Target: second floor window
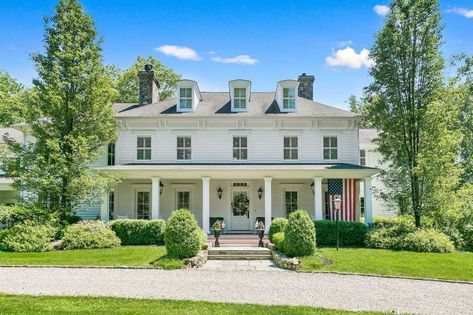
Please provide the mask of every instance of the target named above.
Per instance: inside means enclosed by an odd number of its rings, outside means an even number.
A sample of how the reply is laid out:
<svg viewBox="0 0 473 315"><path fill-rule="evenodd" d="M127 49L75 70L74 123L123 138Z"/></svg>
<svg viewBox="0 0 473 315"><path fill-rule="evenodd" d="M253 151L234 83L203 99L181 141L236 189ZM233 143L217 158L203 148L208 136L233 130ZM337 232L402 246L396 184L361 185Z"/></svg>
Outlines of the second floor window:
<svg viewBox="0 0 473 315"><path fill-rule="evenodd" d="M292 110L290 109L295 109L295 88L283 88L283 109Z"/></svg>
<svg viewBox="0 0 473 315"><path fill-rule="evenodd" d="M192 109L192 88L180 88L179 91L180 91L179 106L182 109Z"/></svg>
<svg viewBox="0 0 473 315"><path fill-rule="evenodd" d="M236 160L247 160L247 138L245 137L233 137L233 158Z"/></svg>
<svg viewBox="0 0 473 315"><path fill-rule="evenodd" d="M234 91L234 108L237 109L246 109L246 88L235 88Z"/></svg>
<svg viewBox="0 0 473 315"><path fill-rule="evenodd" d="M191 158L191 137L177 137L177 159L180 160L190 160Z"/></svg>
<svg viewBox="0 0 473 315"><path fill-rule="evenodd" d="M364 150L360 150L360 164L361 166L365 166L366 164L366 151Z"/></svg>
<svg viewBox="0 0 473 315"><path fill-rule="evenodd" d="M324 137L323 140L323 156L324 160L334 160L338 159L338 150L337 137Z"/></svg>
<svg viewBox="0 0 473 315"><path fill-rule="evenodd" d="M298 158L298 138L296 137L284 137L284 159L287 160L297 160Z"/></svg>
<svg viewBox="0 0 473 315"><path fill-rule="evenodd" d="M151 137L137 137L137 160L151 160Z"/></svg>
<svg viewBox="0 0 473 315"><path fill-rule="evenodd" d="M107 165L115 165L115 143L110 143L108 144L107 157Z"/></svg>

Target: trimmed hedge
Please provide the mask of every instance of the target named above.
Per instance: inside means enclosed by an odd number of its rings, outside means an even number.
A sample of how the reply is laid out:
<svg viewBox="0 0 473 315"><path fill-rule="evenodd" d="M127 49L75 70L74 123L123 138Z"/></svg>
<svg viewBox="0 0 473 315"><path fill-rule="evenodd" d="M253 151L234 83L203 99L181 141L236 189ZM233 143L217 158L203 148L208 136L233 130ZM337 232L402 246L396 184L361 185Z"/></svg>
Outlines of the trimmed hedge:
<svg viewBox="0 0 473 315"><path fill-rule="evenodd" d="M165 220L130 220L124 219L122 220L114 220L109 224L110 228L114 231L121 241L122 245L164 245L164 238Z"/></svg>
<svg viewBox="0 0 473 315"><path fill-rule="evenodd" d="M30 221L25 221L25 222L6 229L0 232L0 245L4 250L16 252L43 252L51 249L51 243L54 237L56 230L54 227L46 225L39 225Z"/></svg>
<svg viewBox="0 0 473 315"><path fill-rule="evenodd" d="M357 222L352 222L340 221L339 224L340 237L339 240L341 246L364 246L364 243L367 231L367 227L363 223ZM336 221L322 220L320 221L314 221L316 229L316 240L317 246L336 246Z"/></svg>
<svg viewBox="0 0 473 315"><path fill-rule="evenodd" d="M288 222L289 221L285 218L277 218L273 220L272 220L268 233L268 237L271 243L274 243L273 239L273 235L280 232L283 232Z"/></svg>
<svg viewBox="0 0 473 315"><path fill-rule="evenodd" d="M69 226L65 229L62 241L63 241L62 245L64 249L85 249L106 248L110 248L120 246L120 240L113 231L109 228L101 221L80 221L80 222Z"/></svg>
<svg viewBox="0 0 473 315"><path fill-rule="evenodd" d="M284 245L283 247L285 236L284 232L278 232L273 235L273 239L272 243L274 244L276 249L281 252L284 252Z"/></svg>
<svg viewBox="0 0 473 315"><path fill-rule="evenodd" d="M401 248L405 250L420 252L433 252L444 253L453 252L455 249L453 243L448 236L443 233L433 229L426 229L424 230L417 230L408 234L403 238Z"/></svg>
<svg viewBox="0 0 473 315"><path fill-rule="evenodd" d="M168 255L174 258L189 258L198 254L207 239L206 234L200 229L194 216L188 209L180 209L173 212L166 224L164 234L164 240Z"/></svg>
<svg viewBox="0 0 473 315"><path fill-rule="evenodd" d="M315 226L308 213L304 210L298 210L293 212L289 215L288 222L285 228L285 237L283 245L284 249L284 252L290 256L311 256L315 251L315 247L316 233Z"/></svg>

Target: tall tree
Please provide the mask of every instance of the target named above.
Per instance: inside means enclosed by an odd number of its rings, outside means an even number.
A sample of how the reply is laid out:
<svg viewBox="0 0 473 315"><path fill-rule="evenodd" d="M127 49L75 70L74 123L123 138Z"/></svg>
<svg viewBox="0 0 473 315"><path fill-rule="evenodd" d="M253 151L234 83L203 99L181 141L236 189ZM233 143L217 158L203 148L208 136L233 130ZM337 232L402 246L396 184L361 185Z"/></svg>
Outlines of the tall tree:
<svg viewBox="0 0 473 315"><path fill-rule="evenodd" d="M442 71L444 66L444 62L440 52L442 28L440 24L441 17L437 0L394 0L390 6L390 10L383 27L378 34L370 56L375 63L369 72L374 80L368 90L371 95L376 97L370 109L370 120L380 132L377 140L379 149L385 160L390 161L394 169L399 170L406 174L410 192L410 204L417 226L421 226L421 216L426 207L423 203L426 186L425 179L419 171L419 154L426 139L429 135L424 132L428 123L426 116L429 104L432 104L443 83ZM393 189L397 187L387 187Z"/></svg>
<svg viewBox="0 0 473 315"><path fill-rule="evenodd" d="M116 87L118 94L114 102L129 103L139 103L138 90L139 92L138 83L138 72L143 69L146 64L150 64L153 65L153 70L160 83L160 91L159 95L161 100L174 96L177 81L180 79L180 75L175 72L171 69L165 66L156 58L152 56L145 58L139 56L131 67L123 71L118 70L116 82Z"/></svg>
<svg viewBox="0 0 473 315"><path fill-rule="evenodd" d="M0 127L5 127L24 120L26 113L26 108L29 101L31 101L31 91L21 84L6 72L0 70Z"/></svg>
<svg viewBox="0 0 473 315"><path fill-rule="evenodd" d="M58 212L62 221L79 207L103 193L110 181L107 177L89 168L103 152L104 145L116 138L116 124L113 117L111 103L114 93L111 80L102 63L100 43L92 18L84 12L78 0L62 0L57 4L55 16L45 19L45 35L44 39L45 53L33 55L39 77L32 82L38 96L32 104L27 122L37 142L24 147L8 141L9 148L19 157L19 163L8 163L9 173L18 178L15 183L19 188L29 193L31 199L54 212Z"/></svg>
<svg viewBox="0 0 473 315"><path fill-rule="evenodd" d="M350 111L357 114L364 115L360 124L360 128L371 128L372 126L370 122L369 121L369 116L367 115L369 103L368 99L366 97L362 97L358 99L355 95L350 95L349 99L347 101L349 108Z"/></svg>

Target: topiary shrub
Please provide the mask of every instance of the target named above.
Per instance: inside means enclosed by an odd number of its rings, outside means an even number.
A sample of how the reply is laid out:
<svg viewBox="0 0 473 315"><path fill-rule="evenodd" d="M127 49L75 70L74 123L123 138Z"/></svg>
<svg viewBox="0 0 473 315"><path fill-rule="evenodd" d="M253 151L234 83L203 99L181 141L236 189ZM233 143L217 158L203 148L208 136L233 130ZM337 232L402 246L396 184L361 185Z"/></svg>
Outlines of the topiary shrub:
<svg viewBox="0 0 473 315"><path fill-rule="evenodd" d="M110 248L120 246L121 242L117 235L101 221L81 221L65 228L62 240L62 245L64 249L83 249L106 248Z"/></svg>
<svg viewBox="0 0 473 315"><path fill-rule="evenodd" d="M364 246L364 243L367 231L367 227L363 223L357 222L352 222L340 221L339 224L340 237L339 240L341 246ZM336 221L322 220L320 221L314 221L315 226L316 230L316 234L317 246L332 246L336 245Z"/></svg>
<svg viewBox="0 0 473 315"><path fill-rule="evenodd" d="M39 225L30 221L25 221L25 222L3 230L0 233L0 245L4 250L16 252L43 252L51 249L51 243L54 237L56 230L55 228L47 225Z"/></svg>
<svg viewBox="0 0 473 315"><path fill-rule="evenodd" d="M207 237L204 232L200 229L194 216L188 209L180 209L173 212L166 224L164 234L164 242L169 256L182 259L195 256L202 248L206 241Z"/></svg>
<svg viewBox="0 0 473 315"><path fill-rule="evenodd" d="M288 222L289 221L285 218L277 218L273 220L272 220L268 233L268 237L271 243L274 243L273 239L273 235L280 232L283 232Z"/></svg>
<svg viewBox="0 0 473 315"><path fill-rule="evenodd" d="M315 250L316 231L314 224L309 215L305 210L297 210L289 215L288 222L285 228L285 237L283 246L285 253L291 256L308 256L313 254Z"/></svg>
<svg viewBox="0 0 473 315"><path fill-rule="evenodd" d="M455 249L453 243L448 236L443 233L433 229L427 229L421 230L422 229L409 233L402 239L400 247L405 250L420 252L435 252L442 253L453 252Z"/></svg>
<svg viewBox="0 0 473 315"><path fill-rule="evenodd" d="M108 224L111 228L121 240L122 245L164 245L164 236L165 220L124 220L115 220Z"/></svg>
<svg viewBox="0 0 473 315"><path fill-rule="evenodd" d="M273 235L273 239L272 243L275 245L275 249L281 252L284 252L284 242L285 236L284 232L278 232Z"/></svg>

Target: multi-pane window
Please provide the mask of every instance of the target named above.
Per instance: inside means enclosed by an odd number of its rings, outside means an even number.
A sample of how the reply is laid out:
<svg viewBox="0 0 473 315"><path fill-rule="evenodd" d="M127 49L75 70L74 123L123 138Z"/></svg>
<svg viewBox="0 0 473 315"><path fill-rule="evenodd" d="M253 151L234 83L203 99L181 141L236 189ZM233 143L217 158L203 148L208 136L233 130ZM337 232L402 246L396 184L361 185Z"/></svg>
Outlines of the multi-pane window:
<svg viewBox="0 0 473 315"><path fill-rule="evenodd" d="M180 96L179 99L179 105L181 109L192 109L192 88L180 88L179 91Z"/></svg>
<svg viewBox="0 0 473 315"><path fill-rule="evenodd" d="M151 158L151 137L137 137L137 160L150 160Z"/></svg>
<svg viewBox="0 0 473 315"><path fill-rule="evenodd" d="M234 88L234 108L237 109L246 109L246 98L247 100L246 93L246 88Z"/></svg>
<svg viewBox="0 0 473 315"><path fill-rule="evenodd" d="M140 191L138 192L137 193L137 219L149 219L150 217L150 193L145 191Z"/></svg>
<svg viewBox="0 0 473 315"><path fill-rule="evenodd" d="M177 137L177 159L180 160L190 160L191 158L191 137Z"/></svg>
<svg viewBox="0 0 473 315"><path fill-rule="evenodd" d="M294 211L298 209L297 191L286 191L285 194L285 200L286 214L288 215Z"/></svg>
<svg viewBox="0 0 473 315"><path fill-rule="evenodd" d="M284 137L284 159L287 160L297 160L298 158L298 137Z"/></svg>
<svg viewBox="0 0 473 315"><path fill-rule="evenodd" d="M360 164L361 166L365 166L366 164L366 151L364 150L360 150Z"/></svg>
<svg viewBox="0 0 473 315"><path fill-rule="evenodd" d="M365 209L365 201L364 197L360 197L360 211L362 216L364 215Z"/></svg>
<svg viewBox="0 0 473 315"><path fill-rule="evenodd" d="M113 220L114 216L114 212L115 198L114 191L110 191L108 197L108 204L109 220Z"/></svg>
<svg viewBox="0 0 473 315"><path fill-rule="evenodd" d="M115 165L115 143L110 143L108 144L107 155L107 165Z"/></svg>
<svg viewBox="0 0 473 315"><path fill-rule="evenodd" d="M338 152L337 137L324 137L323 140L323 158L326 160L334 160L338 159Z"/></svg>
<svg viewBox="0 0 473 315"><path fill-rule="evenodd" d="M186 209L190 210L190 192L188 191L178 191L177 194L177 209Z"/></svg>
<svg viewBox="0 0 473 315"><path fill-rule="evenodd" d="M247 160L247 137L233 137L233 158L236 160Z"/></svg>
<svg viewBox="0 0 473 315"><path fill-rule="evenodd" d="M283 88L283 109L295 109L295 88Z"/></svg>

